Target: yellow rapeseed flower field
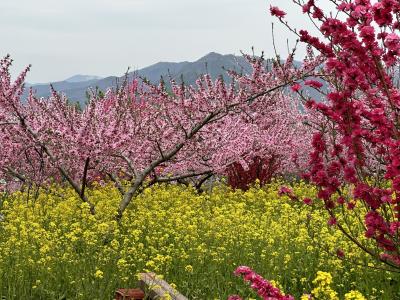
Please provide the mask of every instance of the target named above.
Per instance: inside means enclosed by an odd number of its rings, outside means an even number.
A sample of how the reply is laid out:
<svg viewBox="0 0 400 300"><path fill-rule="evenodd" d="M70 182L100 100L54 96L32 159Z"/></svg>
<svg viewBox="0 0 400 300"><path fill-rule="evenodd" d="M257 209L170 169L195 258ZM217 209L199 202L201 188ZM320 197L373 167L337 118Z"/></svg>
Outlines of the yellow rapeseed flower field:
<svg viewBox="0 0 400 300"><path fill-rule="evenodd" d="M238 265L246 265L300 299L302 294L312 294L319 299L328 299L320 295L329 295L330 299L392 299L398 298L399 275L363 266L380 266L346 240L336 228L327 225L327 217L323 209L316 204L308 206L277 195L282 182L277 181L263 188L256 186L245 192L238 190L234 191L222 184L216 187L209 193L198 194L194 189L177 185L158 185L146 190L135 199L120 222L114 220L119 197L118 190L109 185L94 185L88 191L96 203L96 215L91 215L88 208L71 189L55 186L40 192L38 199L28 199L28 193L22 192L2 196L0 207L2 218L0 222L0 295L8 299L111 299L116 287L136 287L138 272L151 271L161 275L178 290L192 299L226 299L229 294L239 294L253 298L258 297L232 273ZM291 186L297 195L313 198L316 192L313 187L300 182ZM339 248L345 255L343 260L335 255Z"/></svg>

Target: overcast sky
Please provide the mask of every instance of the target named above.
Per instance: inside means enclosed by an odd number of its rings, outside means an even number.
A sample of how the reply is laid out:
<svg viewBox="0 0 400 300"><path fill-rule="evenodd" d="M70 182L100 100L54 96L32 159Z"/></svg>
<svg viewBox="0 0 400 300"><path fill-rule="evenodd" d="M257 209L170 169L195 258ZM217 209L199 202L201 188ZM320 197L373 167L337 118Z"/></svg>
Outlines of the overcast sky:
<svg viewBox="0 0 400 300"><path fill-rule="evenodd" d="M55 0L0 0L0 56L10 53L14 61L13 74L29 64L34 65L26 81L34 83L59 81L76 74L83 74L103 76L123 74L127 68L138 69L160 61L194 61L212 51L224 54L239 54L241 50L250 54L253 45L257 54L264 50L268 56L273 55L271 28L271 22L279 23L268 14L269 5L278 5L288 11L288 20L298 27L310 27L306 16L302 15L298 7L293 5L290 0ZM295 38L280 24L276 24L275 33L279 51L285 53L287 37L293 42Z"/></svg>

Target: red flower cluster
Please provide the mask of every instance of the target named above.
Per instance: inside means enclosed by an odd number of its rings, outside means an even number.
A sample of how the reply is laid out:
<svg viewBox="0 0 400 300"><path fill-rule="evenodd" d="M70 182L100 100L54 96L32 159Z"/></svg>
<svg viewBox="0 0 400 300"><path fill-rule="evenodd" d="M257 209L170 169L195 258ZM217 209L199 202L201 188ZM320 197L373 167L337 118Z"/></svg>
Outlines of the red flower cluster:
<svg viewBox="0 0 400 300"><path fill-rule="evenodd" d="M365 220L366 237L373 239L383 252L375 257L383 261L392 268L400 268L400 121L400 88L394 84L398 76L396 69L400 66L400 23L400 1L386 0L373 1L369 0L337 1L336 8L338 14L345 13L340 17L329 17L336 14L326 14L311 0L303 4L303 12L309 14L318 25L323 38L311 36L305 29L297 31L301 41L318 50L325 59L324 76L315 80L306 80L303 84L317 89L321 88L324 80L329 91L321 104L309 99L305 107L311 111L318 112L319 117L312 121L318 131L314 135L312 141L313 150L310 156L310 170L303 176L319 186L318 198L322 200L331 217L328 223L334 226L340 219L335 216L343 211L338 206L354 209L358 201L368 210L360 218ZM353 194L348 195L349 185ZM380 182L390 183L389 187ZM354 242L358 237L352 236ZM370 249L369 254L376 252ZM351 235L351 231L345 233ZM383 213L389 211L394 213Z"/></svg>
<svg viewBox="0 0 400 300"><path fill-rule="evenodd" d="M282 163L282 158L277 155L272 155L263 159L258 156L251 159L246 170L240 163L236 162L232 164L227 167L226 172L228 180L228 185L234 189L239 189L246 190L254 183L258 180L261 186L271 181L273 176L277 175L279 170Z"/></svg>
<svg viewBox="0 0 400 300"><path fill-rule="evenodd" d="M268 281L256 273L250 268L246 266L240 266L235 270L234 274L237 276L243 276L245 282L249 282L251 284L251 288L255 290L260 297L265 300L294 300L294 297L290 295L284 295L278 288L274 286ZM239 296L235 295L229 297L228 300L242 300Z"/></svg>
<svg viewBox="0 0 400 300"><path fill-rule="evenodd" d="M304 84L311 87L318 89L322 87L323 85L323 83L316 80L305 80Z"/></svg>
<svg viewBox="0 0 400 300"><path fill-rule="evenodd" d="M285 12L281 10L277 7L273 6L270 7L270 12L272 16L277 16L275 17L283 18L286 14Z"/></svg>

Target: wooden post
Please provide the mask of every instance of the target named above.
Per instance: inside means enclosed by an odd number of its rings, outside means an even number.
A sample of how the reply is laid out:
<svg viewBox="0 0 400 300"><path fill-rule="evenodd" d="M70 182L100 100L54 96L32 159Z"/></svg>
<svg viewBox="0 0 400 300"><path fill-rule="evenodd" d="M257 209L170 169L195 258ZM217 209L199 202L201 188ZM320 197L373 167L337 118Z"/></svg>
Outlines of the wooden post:
<svg viewBox="0 0 400 300"><path fill-rule="evenodd" d="M118 289L116 292L114 299L115 300L141 300L145 299L145 293L140 289Z"/></svg>
<svg viewBox="0 0 400 300"><path fill-rule="evenodd" d="M181 300L189 300L173 288L166 282L164 280L157 278L156 274L152 273L140 273L140 279L139 284L141 289L149 292L145 294L151 299L163 299L168 298L166 299ZM170 298L166 297L170 296Z"/></svg>

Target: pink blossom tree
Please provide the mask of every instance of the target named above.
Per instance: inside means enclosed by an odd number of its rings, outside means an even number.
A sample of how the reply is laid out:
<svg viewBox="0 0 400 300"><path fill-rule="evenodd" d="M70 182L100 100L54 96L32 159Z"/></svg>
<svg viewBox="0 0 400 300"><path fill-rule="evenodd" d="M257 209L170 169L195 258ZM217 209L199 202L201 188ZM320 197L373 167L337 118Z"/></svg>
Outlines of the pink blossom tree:
<svg viewBox="0 0 400 300"><path fill-rule="evenodd" d="M168 182L217 174L224 174L227 166L236 162L241 163L246 169L246 159L256 156L279 155L282 163L281 171L295 165L296 157L302 155L298 148L294 156L293 151L301 142L299 138L306 131L297 104L288 97L281 94L282 87L302 77L311 75L315 65L309 64L306 68L294 70L289 60L286 66L278 66L269 71L264 70L262 60L251 60L254 70L250 76L232 75L232 84L227 84L220 78L213 82L208 75L201 76L194 87L171 83L171 91L166 90L163 83L156 86L149 84L139 86L137 81L126 81L119 89L107 91L103 98L93 94L87 106L82 112L70 105L65 96L53 92L52 97L39 99L31 92L26 102L20 101L26 69L12 84L8 70L11 63L10 57L1 60L0 111L0 137L4 145L1 149L0 167L1 177L16 178L20 181L39 186L55 181L67 181L95 214L95 207L85 193L86 186L93 180L112 180L121 192L121 201L117 213L120 218L132 199L145 188L157 182Z"/></svg>
<svg viewBox="0 0 400 300"><path fill-rule="evenodd" d="M299 174L306 168L308 155L311 149L310 145L306 142L311 136L312 129L306 124L312 116L308 113L300 113L302 106L300 101L287 91L280 90L274 97L264 101L257 101L252 108L254 112L251 119L255 133L246 144L250 145L252 140L253 146L248 146L247 153L242 151L242 156L238 153L235 157L240 157L242 161L233 159L233 164L229 165L226 171L228 175L228 182L231 186L245 189L258 178L261 184L268 182L276 175ZM311 76L321 61L318 57L309 56L300 69L293 69L293 54L283 63L278 59L273 62L273 69L284 82L286 78L296 78L301 79ZM268 71L268 67L264 68L261 60L252 60L253 73L247 76L232 74L242 85L250 88L249 93L259 93L268 87L271 75ZM247 128L244 123L241 128ZM238 137L243 141L245 137ZM251 57L246 57L251 61Z"/></svg>

